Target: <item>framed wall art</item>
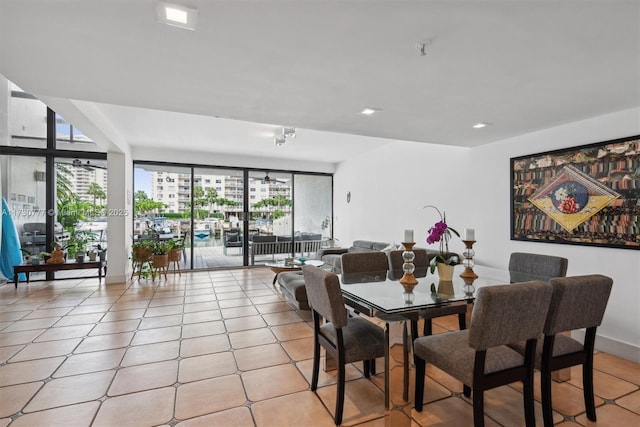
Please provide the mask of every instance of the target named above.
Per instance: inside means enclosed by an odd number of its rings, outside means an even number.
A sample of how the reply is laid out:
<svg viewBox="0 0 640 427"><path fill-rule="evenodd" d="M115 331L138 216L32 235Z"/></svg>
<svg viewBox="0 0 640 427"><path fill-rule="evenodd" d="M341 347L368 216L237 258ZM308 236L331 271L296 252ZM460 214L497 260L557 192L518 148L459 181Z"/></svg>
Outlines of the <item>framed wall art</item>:
<svg viewBox="0 0 640 427"><path fill-rule="evenodd" d="M576 244L632 249L640 249L640 139L638 135L630 137L570 148L511 158L511 239L551 243Z"/></svg>

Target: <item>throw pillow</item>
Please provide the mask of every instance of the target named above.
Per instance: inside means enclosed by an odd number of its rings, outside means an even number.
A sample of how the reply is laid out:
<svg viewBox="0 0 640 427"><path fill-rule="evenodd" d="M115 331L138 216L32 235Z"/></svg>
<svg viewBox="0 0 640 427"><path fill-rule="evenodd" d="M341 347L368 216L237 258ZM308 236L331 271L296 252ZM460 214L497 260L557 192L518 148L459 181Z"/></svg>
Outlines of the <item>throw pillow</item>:
<svg viewBox="0 0 640 427"><path fill-rule="evenodd" d="M399 249L398 245L394 244L396 243L392 243L390 244L381 250L381 252L384 252L388 254L389 252L394 250Z"/></svg>

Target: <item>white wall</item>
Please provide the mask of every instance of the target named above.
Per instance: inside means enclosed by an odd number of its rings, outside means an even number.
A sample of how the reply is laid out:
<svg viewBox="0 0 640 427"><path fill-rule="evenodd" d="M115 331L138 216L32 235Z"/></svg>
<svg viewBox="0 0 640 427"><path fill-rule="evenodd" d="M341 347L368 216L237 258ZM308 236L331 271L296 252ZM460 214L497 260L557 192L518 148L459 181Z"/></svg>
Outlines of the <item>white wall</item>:
<svg viewBox="0 0 640 427"><path fill-rule="evenodd" d="M167 149L142 148L138 147L132 149L131 153L134 160L139 160L204 165L227 167L242 167L272 170L288 170L318 172L330 173L334 172L334 164L325 162L318 162L311 159L305 161L285 159L273 157L259 157L248 155L236 155L211 152L198 152L176 149L175 150Z"/></svg>
<svg viewBox="0 0 640 427"><path fill-rule="evenodd" d="M480 264L506 268L510 252L521 251L563 256L569 259L568 275L599 273L613 277L614 285L603 323L598 330L597 348L640 363L640 251L517 241L510 241L510 157L587 144L640 134L640 109L635 108L518 137L471 149L465 149L397 141L359 157L338 164L334 178L335 198L335 234L342 246L348 246L355 238L400 242L404 228L414 228L417 244L426 248L426 231L437 219L432 210L423 210L422 205L433 204L446 211L448 223L456 229L476 228L475 261ZM451 249L462 252L463 244L455 238ZM351 203L346 203L346 191L352 192Z"/></svg>
<svg viewBox="0 0 640 427"><path fill-rule="evenodd" d="M0 74L0 145L8 145L9 139L8 109L9 107L9 81ZM3 189L5 184L2 180L3 171L2 169L2 165L7 163L0 162L0 197L4 197L4 193ZM2 228L0 225L0 242L2 235ZM2 277L1 272L0 277Z"/></svg>

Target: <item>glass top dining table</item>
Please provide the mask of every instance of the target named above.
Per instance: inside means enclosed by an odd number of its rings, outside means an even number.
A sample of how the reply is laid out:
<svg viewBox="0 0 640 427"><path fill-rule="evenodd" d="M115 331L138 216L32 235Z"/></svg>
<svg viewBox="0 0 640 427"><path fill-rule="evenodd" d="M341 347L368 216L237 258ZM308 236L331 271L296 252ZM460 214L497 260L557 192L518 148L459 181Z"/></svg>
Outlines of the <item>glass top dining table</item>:
<svg viewBox="0 0 640 427"><path fill-rule="evenodd" d="M401 323L405 342L411 342L415 336L408 338L406 325L407 321L417 322L420 311L462 301L473 303L478 289L484 286L504 284L534 280L542 280L547 282L552 278L477 265L472 269L478 277L473 279L459 277L464 270L464 266L458 264L454 270L452 281L439 281L437 274L430 274L427 269L415 269L417 283L410 291L400 283L403 271L385 271L339 275L344 303L356 312L366 316L378 318L385 322L385 407L389 409L396 407L402 407L411 400L408 389L410 362L409 354L412 346L404 347L402 360L393 364L395 368L390 367L391 349L393 345L390 341L390 326L395 323ZM401 395L390 389L390 380L391 370L402 367L404 380ZM392 399L392 394L397 396L403 400Z"/></svg>
<svg viewBox="0 0 640 427"><path fill-rule="evenodd" d="M382 314L405 314L458 301L464 301L473 302L477 289L486 285L508 284L514 281L543 280L548 282L551 278L527 274L517 273L517 277L512 271L476 265L473 271L480 277L473 279L463 278L459 275L465 270L461 264L455 267L453 281L439 281L438 276L425 270L416 269L415 273L418 283L409 293L400 282L402 271L385 271L364 273L344 274L340 275L341 290L346 304L368 316L374 316Z"/></svg>

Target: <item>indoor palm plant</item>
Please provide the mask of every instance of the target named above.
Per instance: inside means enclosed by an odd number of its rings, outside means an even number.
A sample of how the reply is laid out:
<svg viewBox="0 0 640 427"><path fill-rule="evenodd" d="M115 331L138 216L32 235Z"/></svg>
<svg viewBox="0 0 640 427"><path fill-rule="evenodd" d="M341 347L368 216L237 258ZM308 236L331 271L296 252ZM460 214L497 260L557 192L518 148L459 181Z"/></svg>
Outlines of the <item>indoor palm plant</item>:
<svg viewBox="0 0 640 427"><path fill-rule="evenodd" d="M428 231L428 235L426 241L428 244L439 243L439 254L430 260L430 272L433 274L439 264L449 266L452 274L452 270L453 266L459 263L459 259L458 255L450 253L448 245L453 233L460 238L460 234L446 223L446 213L442 212L436 207L432 205L428 205L423 208L432 208L436 210L440 217L440 221L436 222Z"/></svg>

